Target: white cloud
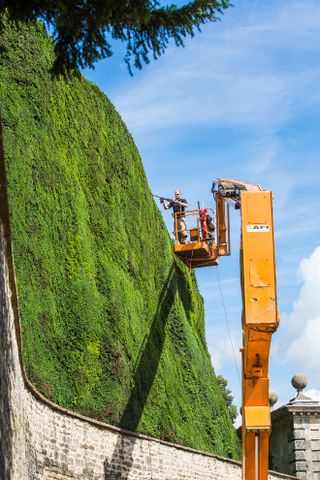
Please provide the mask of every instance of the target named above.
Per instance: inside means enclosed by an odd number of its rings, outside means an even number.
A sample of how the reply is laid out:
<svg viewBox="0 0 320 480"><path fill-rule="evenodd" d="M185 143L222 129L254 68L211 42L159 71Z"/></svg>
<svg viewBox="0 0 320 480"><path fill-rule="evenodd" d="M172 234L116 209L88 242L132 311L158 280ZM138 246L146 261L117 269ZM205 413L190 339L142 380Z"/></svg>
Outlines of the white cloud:
<svg viewBox="0 0 320 480"><path fill-rule="evenodd" d="M309 397L313 400L318 401L320 401L320 390L314 389L306 389L308 390L304 390L304 394Z"/></svg>
<svg viewBox="0 0 320 480"><path fill-rule="evenodd" d="M292 359L297 360L311 369L318 369L320 361L320 294L320 246L313 251L309 258L303 259L300 264L300 276L302 284L297 301L294 303L292 312L283 318L283 326L286 330L287 336L286 342L287 348L285 359L291 361ZM284 351L282 345L280 350Z"/></svg>
<svg viewBox="0 0 320 480"><path fill-rule="evenodd" d="M161 80L155 80L154 78L144 79L141 85L127 97L116 99L117 106L127 124L134 133L146 132L151 130L176 126L188 126L198 124L215 125L219 124L234 125L276 126L283 123L289 114L290 106L287 98L290 87L288 79L274 75L265 75L253 76L245 74L236 77L236 72L227 72L211 74L202 71L192 65L188 74L182 79L176 74L169 75L168 71L162 72L161 77L165 77L169 85L166 89ZM155 90L150 91L147 87L149 82L154 84ZM193 83L197 94L193 93L189 82ZM213 59L208 50L207 55L210 63ZM162 95L157 95L156 90L162 91ZM277 108L277 116L273 115Z"/></svg>
<svg viewBox="0 0 320 480"><path fill-rule="evenodd" d="M216 339L213 341L208 340L208 347L215 370L220 371L226 364L233 363L233 368L240 371L240 356L239 351L240 339L232 334L231 337L227 336L224 338Z"/></svg>
<svg viewBox="0 0 320 480"><path fill-rule="evenodd" d="M221 30L214 24L191 42L185 50L170 50L164 58L153 67L149 68L147 73L126 92L113 98L130 129L136 134L146 133L156 129L188 125L238 125L264 129L272 132L288 121L297 109L303 108L309 103L319 102L318 87L320 73L317 61L312 69L304 63L304 56L313 51L317 56L316 44L320 31L320 9L316 2L308 1L304 9L301 2L290 2L270 11L270 16L266 22L265 12L257 10L255 16L242 18L242 24L238 26L234 24ZM309 37L303 42L300 37Z"/></svg>
<svg viewBox="0 0 320 480"><path fill-rule="evenodd" d="M204 295L206 299L207 306L210 307L210 302L214 301L214 308L216 309L218 301L222 307L221 291L226 302L229 297L236 297L240 298L240 278L231 278L220 280L221 293L220 290L219 285L216 279L216 275L213 277L208 280L201 282L201 289L202 295ZM228 307L228 313L230 310Z"/></svg>
<svg viewBox="0 0 320 480"><path fill-rule="evenodd" d="M310 232L314 233L320 230L320 219L313 217L303 221L303 220L298 222L285 225L276 230L276 238L280 238L288 236L294 236L294 234L297 238L303 234L310 233Z"/></svg>
<svg viewBox="0 0 320 480"><path fill-rule="evenodd" d="M299 360L307 364L309 368L319 369L320 353L320 346L319 342L320 334L320 313L319 316L311 319L307 320L303 329L301 333L301 336L294 340L292 344L288 350L288 356Z"/></svg>

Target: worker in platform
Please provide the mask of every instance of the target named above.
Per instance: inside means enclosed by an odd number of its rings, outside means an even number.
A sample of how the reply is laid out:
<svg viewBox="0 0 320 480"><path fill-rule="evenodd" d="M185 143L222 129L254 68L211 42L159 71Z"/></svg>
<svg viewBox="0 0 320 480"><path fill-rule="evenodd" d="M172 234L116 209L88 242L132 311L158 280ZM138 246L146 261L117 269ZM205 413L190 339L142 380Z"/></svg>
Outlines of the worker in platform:
<svg viewBox="0 0 320 480"><path fill-rule="evenodd" d="M206 221L208 236L210 239L208 243L211 248L215 235L215 226L213 218L207 213L206 216Z"/></svg>
<svg viewBox="0 0 320 480"><path fill-rule="evenodd" d="M187 228L185 214L185 209L189 207L186 199L181 198L181 191L177 189L174 193L175 199L170 201L167 205L164 198L160 198L160 203L162 203L165 210L172 208L174 213L175 224L174 225L175 233L178 232L178 237L179 243L183 244L186 243L187 235Z"/></svg>

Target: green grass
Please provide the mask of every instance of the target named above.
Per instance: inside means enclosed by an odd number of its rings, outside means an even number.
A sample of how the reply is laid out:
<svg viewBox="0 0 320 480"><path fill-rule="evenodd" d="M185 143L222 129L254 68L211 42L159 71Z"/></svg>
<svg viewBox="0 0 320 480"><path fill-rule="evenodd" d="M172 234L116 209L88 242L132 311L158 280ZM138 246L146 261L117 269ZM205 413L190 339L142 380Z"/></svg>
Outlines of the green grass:
<svg viewBox="0 0 320 480"><path fill-rule="evenodd" d="M239 456L239 445L228 415L221 391L211 366L205 340L203 303L193 274L173 255L171 241L150 192L139 155L131 136L111 103L98 88L83 78L51 79L49 71L53 58L52 45L40 24L15 26L2 19L0 54L0 94L14 255L17 277L24 348L23 355L27 374L35 386L51 400L66 408L103 421L203 450L235 458Z"/></svg>

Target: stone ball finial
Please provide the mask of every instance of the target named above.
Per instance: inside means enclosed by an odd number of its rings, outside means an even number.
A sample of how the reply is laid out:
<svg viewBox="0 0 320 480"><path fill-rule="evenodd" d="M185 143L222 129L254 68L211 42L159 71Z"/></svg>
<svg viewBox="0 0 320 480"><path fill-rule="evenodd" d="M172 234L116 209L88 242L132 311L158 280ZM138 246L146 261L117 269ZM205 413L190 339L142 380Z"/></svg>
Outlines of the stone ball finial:
<svg viewBox="0 0 320 480"><path fill-rule="evenodd" d="M307 377L303 374L297 374L293 376L291 382L294 388L297 389L298 392L300 392L307 386L308 382Z"/></svg>
<svg viewBox="0 0 320 480"><path fill-rule="evenodd" d="M271 407L276 404L279 398L278 394L275 392L271 391L269 394L269 401L270 407Z"/></svg>

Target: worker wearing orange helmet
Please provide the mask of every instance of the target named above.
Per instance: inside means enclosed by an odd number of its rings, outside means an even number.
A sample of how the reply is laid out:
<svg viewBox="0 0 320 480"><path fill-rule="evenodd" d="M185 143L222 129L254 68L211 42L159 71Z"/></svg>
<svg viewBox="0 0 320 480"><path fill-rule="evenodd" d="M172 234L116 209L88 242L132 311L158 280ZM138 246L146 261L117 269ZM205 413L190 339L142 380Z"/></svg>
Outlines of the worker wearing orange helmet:
<svg viewBox="0 0 320 480"><path fill-rule="evenodd" d="M179 243L186 244L187 234L187 228L185 214L185 210L188 206L187 200L181 197L181 191L177 189L174 193L175 199L166 204L163 198L160 198L160 203L162 203L165 210L172 208L174 213L175 223L175 232L178 232L178 237Z"/></svg>

